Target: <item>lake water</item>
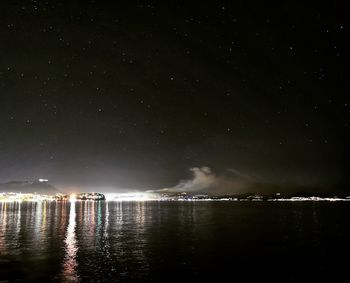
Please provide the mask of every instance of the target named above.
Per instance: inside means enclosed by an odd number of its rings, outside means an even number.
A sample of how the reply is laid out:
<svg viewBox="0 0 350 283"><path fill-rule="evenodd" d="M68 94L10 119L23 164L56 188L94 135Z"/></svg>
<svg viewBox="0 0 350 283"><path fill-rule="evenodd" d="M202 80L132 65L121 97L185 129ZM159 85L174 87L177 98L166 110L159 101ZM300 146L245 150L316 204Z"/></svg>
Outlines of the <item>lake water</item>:
<svg viewBox="0 0 350 283"><path fill-rule="evenodd" d="M278 282L298 282L305 279L338 281L348 276L350 227L350 204L339 202L155 202L99 202L83 201L79 202L46 202L0 203L0 282L176 282L214 280L218 282L238 282L265 279Z"/></svg>

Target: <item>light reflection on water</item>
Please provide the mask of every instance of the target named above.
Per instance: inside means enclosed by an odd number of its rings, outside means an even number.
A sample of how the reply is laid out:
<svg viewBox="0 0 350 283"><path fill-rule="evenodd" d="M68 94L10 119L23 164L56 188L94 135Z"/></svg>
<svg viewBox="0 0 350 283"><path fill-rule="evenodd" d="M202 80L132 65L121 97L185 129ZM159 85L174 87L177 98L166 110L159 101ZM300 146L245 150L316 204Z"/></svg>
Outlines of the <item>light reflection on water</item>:
<svg viewBox="0 0 350 283"><path fill-rule="evenodd" d="M348 218L350 209L348 204L244 203L209 203L165 202L106 202L78 201L76 202L53 202L31 203L26 202L0 203L0 280L39 282L45 281L62 282L113 282L180 281L184 278L193 279L226 276L228 272L250 273L273 269L276 276L280 271L290 281L298 277L289 272L289 266L300 275L306 276L309 270L313 270L312 277L319 272L325 276L334 268L340 269L345 262L334 260L348 254L349 250L347 242L350 235ZM334 249L335 243L343 249Z"/></svg>
<svg viewBox="0 0 350 283"><path fill-rule="evenodd" d="M75 232L76 226L76 204L73 200L70 204L70 208L68 225L66 234L65 243L65 252L66 252L63 263L63 280L66 282L78 282L77 266L78 264L76 259L78 250L76 236Z"/></svg>
<svg viewBox="0 0 350 283"><path fill-rule="evenodd" d="M0 253L1 255L6 254L7 254L6 235L7 225L7 205L9 205L5 202L6 203L2 203L1 209L0 222Z"/></svg>

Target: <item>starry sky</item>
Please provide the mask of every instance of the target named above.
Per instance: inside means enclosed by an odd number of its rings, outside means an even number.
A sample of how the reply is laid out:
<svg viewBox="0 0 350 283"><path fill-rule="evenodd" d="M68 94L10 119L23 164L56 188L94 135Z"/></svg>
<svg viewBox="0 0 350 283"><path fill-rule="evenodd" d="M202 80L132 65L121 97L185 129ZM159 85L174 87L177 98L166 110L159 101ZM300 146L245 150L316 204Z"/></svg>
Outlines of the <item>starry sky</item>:
<svg viewBox="0 0 350 283"><path fill-rule="evenodd" d="M157 189L176 186L183 179L196 178L196 172L208 174L225 183L225 190L234 192L254 183L256 189L276 186L300 189L348 191L350 110L348 61L350 20L350 5L337 1L297 4L294 0L272 5L261 1L179 1L113 1L95 0L27 1L3 0L0 6L0 181L47 178L55 185L62 187L99 188L111 191L130 189Z"/></svg>

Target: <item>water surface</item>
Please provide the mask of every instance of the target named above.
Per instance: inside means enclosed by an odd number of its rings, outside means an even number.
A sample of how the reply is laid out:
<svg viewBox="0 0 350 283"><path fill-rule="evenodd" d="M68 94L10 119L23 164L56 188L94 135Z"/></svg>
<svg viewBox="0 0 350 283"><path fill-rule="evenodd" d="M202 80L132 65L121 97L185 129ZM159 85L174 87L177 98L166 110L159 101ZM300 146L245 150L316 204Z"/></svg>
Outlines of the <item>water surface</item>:
<svg viewBox="0 0 350 283"><path fill-rule="evenodd" d="M213 279L221 281L228 276L234 281L242 283L242 279L267 279L271 281L288 282L299 281L307 278L311 280L324 279L334 280L342 278L347 273L348 263L350 231L350 205L346 203L313 202L289 203L267 202L104 202L81 201L77 202L46 202L0 203L0 280L6 282L157 282Z"/></svg>

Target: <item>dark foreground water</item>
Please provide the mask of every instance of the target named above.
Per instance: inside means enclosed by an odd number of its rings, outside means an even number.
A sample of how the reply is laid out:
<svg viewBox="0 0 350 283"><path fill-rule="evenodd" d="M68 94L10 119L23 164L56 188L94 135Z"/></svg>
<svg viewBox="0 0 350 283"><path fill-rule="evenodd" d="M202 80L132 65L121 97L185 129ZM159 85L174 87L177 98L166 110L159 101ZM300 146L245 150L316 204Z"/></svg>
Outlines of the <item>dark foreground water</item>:
<svg viewBox="0 0 350 283"><path fill-rule="evenodd" d="M0 282L146 282L183 282L215 279L216 282L244 282L260 279L280 282L312 280L328 280L333 283L349 276L350 203L304 202L300 203L252 202L85 202L72 203L57 202L45 203L0 203Z"/></svg>

